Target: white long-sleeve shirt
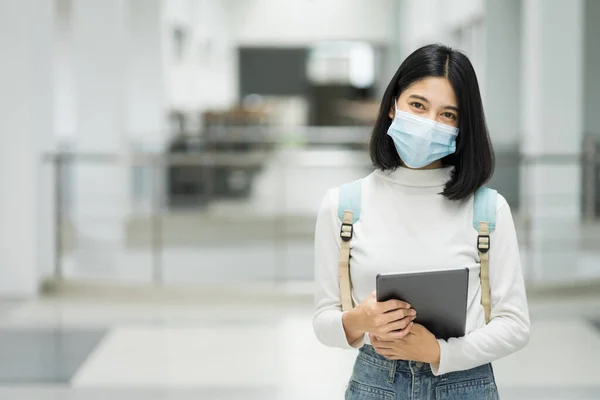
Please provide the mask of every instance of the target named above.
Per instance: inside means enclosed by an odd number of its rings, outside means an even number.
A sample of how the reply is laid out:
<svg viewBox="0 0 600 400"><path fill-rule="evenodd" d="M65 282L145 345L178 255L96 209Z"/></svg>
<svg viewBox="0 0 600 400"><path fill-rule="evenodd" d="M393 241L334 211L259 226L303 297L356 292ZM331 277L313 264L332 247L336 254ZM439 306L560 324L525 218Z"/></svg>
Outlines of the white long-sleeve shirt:
<svg viewBox="0 0 600 400"><path fill-rule="evenodd" d="M375 171L363 179L361 217L354 227L354 235L351 242L351 275L354 301L357 305L376 289L376 274L390 272L409 272L469 267L469 281L466 332L464 337L438 341L441 349L440 363L431 365L434 375L440 375L450 372L470 369L499 359L524 347L529 337L530 322L516 234L510 209L505 199L498 194L496 228L490 236L491 245L490 252L491 322L486 325L481 299L479 256L476 248L477 232L473 226L473 196L464 201L451 201L439 194L450 177L452 167L430 170L415 170L400 168L392 172ZM333 188L325 195L318 214L315 236L315 276L316 284L314 328L317 337L324 345L342 348L358 348L368 341L368 335L354 343L348 343L343 326L338 273L341 223L337 215L339 188Z"/></svg>

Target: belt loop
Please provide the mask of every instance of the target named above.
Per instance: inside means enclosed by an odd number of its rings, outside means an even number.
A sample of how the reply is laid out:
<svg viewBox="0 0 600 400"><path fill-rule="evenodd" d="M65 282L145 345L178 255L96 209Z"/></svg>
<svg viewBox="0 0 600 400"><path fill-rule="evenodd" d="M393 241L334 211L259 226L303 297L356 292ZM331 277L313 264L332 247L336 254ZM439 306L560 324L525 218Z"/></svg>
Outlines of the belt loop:
<svg viewBox="0 0 600 400"><path fill-rule="evenodd" d="M388 383L392 384L395 382L395 378L397 365L397 361L395 360L391 360L390 362L390 366L388 379Z"/></svg>

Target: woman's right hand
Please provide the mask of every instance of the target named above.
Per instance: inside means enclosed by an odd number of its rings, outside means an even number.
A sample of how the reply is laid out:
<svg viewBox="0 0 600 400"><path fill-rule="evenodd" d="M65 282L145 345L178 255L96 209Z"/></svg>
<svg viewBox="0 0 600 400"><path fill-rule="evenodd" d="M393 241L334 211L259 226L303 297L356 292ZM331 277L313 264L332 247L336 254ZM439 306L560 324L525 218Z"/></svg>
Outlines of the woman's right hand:
<svg viewBox="0 0 600 400"><path fill-rule="evenodd" d="M376 298L376 293L374 292L355 308L362 313L361 324L361 330L372 334L381 340L390 340L401 339L409 333L416 315L416 311L407 303L399 300L391 300L384 302L378 302Z"/></svg>
<svg viewBox="0 0 600 400"><path fill-rule="evenodd" d="M404 338L411 330L413 323L412 321L416 318L416 311L410 308L410 304L397 300L392 300L384 302L377 302L376 295L374 291L371 295L350 311L343 313L342 318L342 322L348 343L353 344L367 333L371 333L381 340L386 341L391 341Z"/></svg>

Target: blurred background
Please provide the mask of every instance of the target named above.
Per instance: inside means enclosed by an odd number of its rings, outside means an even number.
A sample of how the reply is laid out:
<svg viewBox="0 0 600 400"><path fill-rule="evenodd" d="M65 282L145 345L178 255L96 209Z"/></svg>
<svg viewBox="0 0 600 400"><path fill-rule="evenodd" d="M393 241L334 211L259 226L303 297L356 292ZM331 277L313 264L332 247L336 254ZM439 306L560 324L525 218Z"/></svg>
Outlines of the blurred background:
<svg viewBox="0 0 600 400"><path fill-rule="evenodd" d="M313 235L318 204L328 188L369 174L368 141L383 91L403 59L419 46L437 41L461 49L469 56L477 72L498 164L491 185L506 197L515 215L533 323L531 343L525 350L494 365L503 399L600 399L600 141L600 1L591 0L0 0L0 398L5 399L330 399L342 398L356 352L325 348L316 341L312 329Z"/></svg>

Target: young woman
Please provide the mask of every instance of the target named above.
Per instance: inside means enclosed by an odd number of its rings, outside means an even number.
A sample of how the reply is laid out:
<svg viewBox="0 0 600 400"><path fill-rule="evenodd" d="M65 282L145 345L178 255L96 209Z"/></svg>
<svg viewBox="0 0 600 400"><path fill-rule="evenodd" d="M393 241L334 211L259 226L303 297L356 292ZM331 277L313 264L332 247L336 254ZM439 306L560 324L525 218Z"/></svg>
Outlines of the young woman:
<svg viewBox="0 0 600 400"><path fill-rule="evenodd" d="M530 323L516 235L510 208L499 193L496 200L496 226L490 237L492 245L489 251L490 321L486 323L479 272L480 259L476 244L478 232L473 228L474 194L493 175L494 157L487 129L476 75L471 63L464 54L442 45L429 45L415 51L402 63L385 92L370 143L370 156L377 169L362 180L361 214L353 229L350 271L354 308L342 312L338 266L341 243L340 235L341 223L338 217L338 188L331 189L322 201L317 220L315 239L316 306L314 328L318 339L327 346L360 349L346 393L346 399L498 399L498 394L491 363L520 349L528 343ZM374 290L377 273L459 268L469 268L469 280L466 336L447 340L438 339L423 326L413 322L418 311L400 301L377 302Z"/></svg>

